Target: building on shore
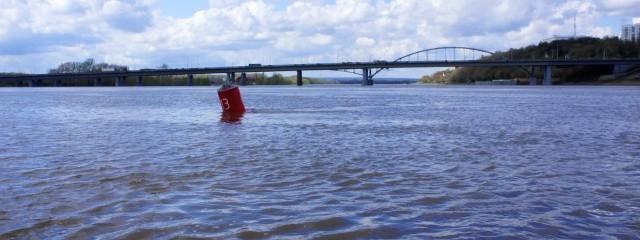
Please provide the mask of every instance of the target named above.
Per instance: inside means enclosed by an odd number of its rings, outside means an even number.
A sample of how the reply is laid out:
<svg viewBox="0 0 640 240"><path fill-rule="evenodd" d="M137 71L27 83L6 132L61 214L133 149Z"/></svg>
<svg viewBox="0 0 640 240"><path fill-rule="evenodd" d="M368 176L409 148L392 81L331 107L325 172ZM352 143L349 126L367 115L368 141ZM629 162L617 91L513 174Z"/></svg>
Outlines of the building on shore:
<svg viewBox="0 0 640 240"><path fill-rule="evenodd" d="M622 26L621 37L622 40L627 41L640 42L640 23L635 23L637 24L625 25Z"/></svg>

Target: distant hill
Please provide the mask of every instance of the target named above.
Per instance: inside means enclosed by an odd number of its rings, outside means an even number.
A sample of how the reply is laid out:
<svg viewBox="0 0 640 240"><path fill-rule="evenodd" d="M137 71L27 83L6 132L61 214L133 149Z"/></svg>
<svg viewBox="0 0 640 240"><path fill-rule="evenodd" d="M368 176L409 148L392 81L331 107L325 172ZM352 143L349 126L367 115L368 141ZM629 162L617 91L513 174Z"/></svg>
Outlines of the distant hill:
<svg viewBox="0 0 640 240"><path fill-rule="evenodd" d="M619 40L617 37L609 38L598 38L585 37L581 38L556 40L525 47L496 53L483 58L487 60L517 59L567 59L640 58L640 43ZM584 67L553 68L554 84L598 83L602 81L635 81L640 82L636 74L625 74L629 71L634 71L638 66L620 66L616 69L612 66L588 66ZM527 79L529 74L520 67L480 67L476 68L462 67L451 71L439 72L422 78L421 81L427 83L447 83L468 84L477 81L486 81L498 79ZM542 69L538 68L536 72L537 78L541 79L543 75Z"/></svg>

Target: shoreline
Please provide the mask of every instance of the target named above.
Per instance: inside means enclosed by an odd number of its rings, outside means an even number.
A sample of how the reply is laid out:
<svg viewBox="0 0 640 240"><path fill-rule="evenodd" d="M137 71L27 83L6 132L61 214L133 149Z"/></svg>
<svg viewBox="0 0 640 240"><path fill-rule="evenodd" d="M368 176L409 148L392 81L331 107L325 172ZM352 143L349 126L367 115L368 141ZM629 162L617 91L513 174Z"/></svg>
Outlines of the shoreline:
<svg viewBox="0 0 640 240"><path fill-rule="evenodd" d="M133 85L121 86L35 86L31 87L27 86L4 86L0 85L0 89L21 88L29 89L28 88L50 89L57 88L154 88L177 87L191 88L214 87L218 87L221 85L195 85L191 86L183 85L160 85L138 86ZM506 85L494 84L496 85L488 84L484 85L468 84L446 83L448 84L426 83L415 83L411 84L393 83L377 83L372 86L431 86L435 87L452 86L463 86L467 87L471 86L484 87L507 87L520 86L524 87L529 86L548 86L539 84L538 85L518 84ZM634 81L626 81L622 82L613 82L615 83L607 82L604 83L600 82L582 82L570 83L554 84L550 86L592 86L596 87L601 86L605 87L614 86L640 86L640 82ZM281 84L274 84L272 85L251 85L239 86L242 87L301 87L294 84L289 84L285 85ZM361 84L306 84L302 87L309 86L330 86L334 87L339 86L361 86Z"/></svg>

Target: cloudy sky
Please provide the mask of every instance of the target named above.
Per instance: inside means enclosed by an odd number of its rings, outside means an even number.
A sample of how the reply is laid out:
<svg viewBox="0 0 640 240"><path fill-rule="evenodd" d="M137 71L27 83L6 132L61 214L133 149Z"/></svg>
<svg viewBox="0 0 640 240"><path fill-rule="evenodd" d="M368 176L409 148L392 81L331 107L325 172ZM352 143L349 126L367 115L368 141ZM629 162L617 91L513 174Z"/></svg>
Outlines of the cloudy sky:
<svg viewBox="0 0 640 240"><path fill-rule="evenodd" d="M640 0L535 0L334 0L188 0L0 0L0 72L21 72L42 73L62 62L94 58L98 61L128 65L135 69L156 67L164 63L172 67L198 67L248 64L253 63L273 64L290 63L361 61L372 59L391 59L416 50L449 45L476 47L493 51L533 44L555 35L573 35L573 17L577 18L577 31L579 35L603 36L618 36L621 25L640 21ZM419 75L417 71L398 71L390 75Z"/></svg>

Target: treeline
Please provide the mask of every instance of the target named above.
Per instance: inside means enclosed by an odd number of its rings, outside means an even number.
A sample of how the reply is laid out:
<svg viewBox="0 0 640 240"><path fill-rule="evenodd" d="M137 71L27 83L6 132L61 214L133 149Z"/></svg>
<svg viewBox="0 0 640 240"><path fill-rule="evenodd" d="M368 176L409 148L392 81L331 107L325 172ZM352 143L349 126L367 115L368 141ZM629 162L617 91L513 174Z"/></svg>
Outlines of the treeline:
<svg viewBox="0 0 640 240"><path fill-rule="evenodd" d="M426 75L421 78L420 82L428 84L445 84L449 83L450 75L455 71L451 69L444 69L446 70L438 71L430 75Z"/></svg>
<svg viewBox="0 0 640 240"><path fill-rule="evenodd" d="M50 74L60 73L87 73L104 72L108 71L112 72L114 71L118 72L123 71L128 71L128 67L123 65L109 64L104 62L100 63L96 63L93 58L89 58L82 62L68 62L60 64L57 68L48 70Z"/></svg>
<svg viewBox="0 0 640 240"><path fill-rule="evenodd" d="M257 74L247 74L247 79L246 84L249 85L291 85L296 84L297 80L296 76L288 76L286 77L279 73L276 73L270 76L268 76L263 73ZM315 78L303 77L303 84L327 84L331 82L320 79ZM239 81L239 79L236 80Z"/></svg>
<svg viewBox="0 0 640 240"><path fill-rule="evenodd" d="M297 80L295 76L285 76L279 73L268 75L264 73L247 73L244 81L239 73L235 75L234 83L246 85L295 85ZM188 81L187 76L156 76L152 77L146 77L142 85L157 86L174 86L187 85ZM221 85L226 79L226 75L214 74L210 75L194 75L193 85ZM330 82L319 79L303 77L303 84L325 84Z"/></svg>
<svg viewBox="0 0 640 240"><path fill-rule="evenodd" d="M623 58L640 58L640 44L621 40L616 37L596 38L585 37L576 39L556 40L549 42L542 42L538 44L516 49L509 49L508 51L498 52L490 56L483 57L482 60L514 60L537 59L600 59ZM452 83L465 84L472 83L476 81L486 81L498 79L522 79L524 83L528 77L528 73L524 68L518 67L482 67L474 68L467 67L463 68L458 68L452 71L443 79L438 79L439 83ZM586 67L553 68L553 77L555 83L567 83L590 82L598 81L604 76L612 75L614 70L613 66L590 66ZM539 80L543 77L543 69L537 68L534 73ZM423 81L428 82L434 81L434 75L423 77Z"/></svg>

